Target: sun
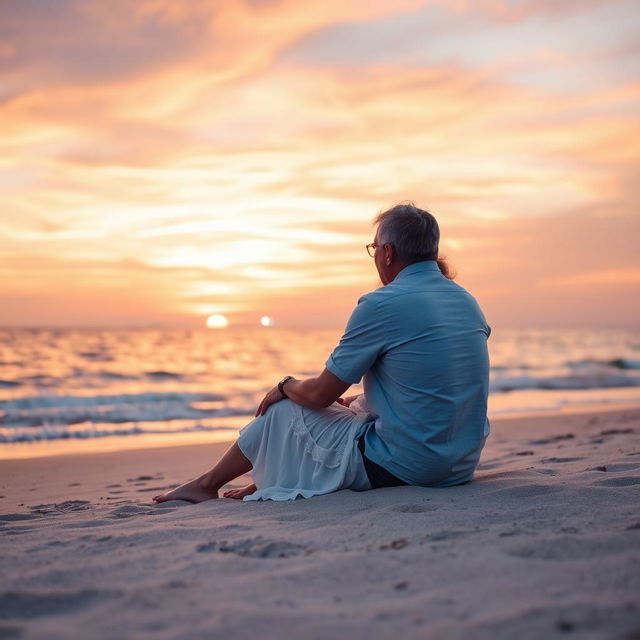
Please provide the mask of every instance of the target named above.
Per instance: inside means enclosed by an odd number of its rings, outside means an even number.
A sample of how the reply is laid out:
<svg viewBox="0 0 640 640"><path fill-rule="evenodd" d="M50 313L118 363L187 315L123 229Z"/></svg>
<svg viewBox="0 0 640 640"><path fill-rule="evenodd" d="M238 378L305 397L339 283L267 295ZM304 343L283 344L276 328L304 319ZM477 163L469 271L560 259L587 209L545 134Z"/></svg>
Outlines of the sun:
<svg viewBox="0 0 640 640"><path fill-rule="evenodd" d="M229 324L227 319L224 315L220 314L214 314L207 317L206 322L206 326L209 328L226 328Z"/></svg>

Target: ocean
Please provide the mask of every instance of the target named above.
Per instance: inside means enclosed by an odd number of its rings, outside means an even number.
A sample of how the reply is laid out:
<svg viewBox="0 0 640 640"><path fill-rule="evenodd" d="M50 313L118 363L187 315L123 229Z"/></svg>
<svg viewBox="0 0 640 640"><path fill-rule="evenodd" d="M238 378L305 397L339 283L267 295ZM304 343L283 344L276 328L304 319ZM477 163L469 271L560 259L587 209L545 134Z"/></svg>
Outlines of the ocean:
<svg viewBox="0 0 640 640"><path fill-rule="evenodd" d="M340 330L294 330L262 327L253 329L0 329L0 457L8 457L20 447L21 456L29 455L28 443L57 442L57 454L81 441L93 441L92 450L106 449L108 442L120 448L138 447L150 440L166 444L179 441L230 440L251 418L264 393L285 374L303 377L317 375L340 336ZM495 330L490 338L491 370L490 416L517 415L595 407L640 404L640 330L597 330ZM355 386L348 394L362 390Z"/></svg>

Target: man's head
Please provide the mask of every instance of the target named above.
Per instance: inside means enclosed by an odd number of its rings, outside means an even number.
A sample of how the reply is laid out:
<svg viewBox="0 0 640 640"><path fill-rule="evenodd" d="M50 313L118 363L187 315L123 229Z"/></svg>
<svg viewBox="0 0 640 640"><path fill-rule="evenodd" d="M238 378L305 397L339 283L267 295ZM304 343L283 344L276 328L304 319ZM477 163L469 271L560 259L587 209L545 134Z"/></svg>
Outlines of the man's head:
<svg viewBox="0 0 640 640"><path fill-rule="evenodd" d="M438 259L439 229L436 219L428 212L418 208L412 203L402 203L378 215L373 222L377 227L374 243L376 249L374 258L378 272L382 281L385 285L392 281L401 270L410 264L421 261Z"/></svg>

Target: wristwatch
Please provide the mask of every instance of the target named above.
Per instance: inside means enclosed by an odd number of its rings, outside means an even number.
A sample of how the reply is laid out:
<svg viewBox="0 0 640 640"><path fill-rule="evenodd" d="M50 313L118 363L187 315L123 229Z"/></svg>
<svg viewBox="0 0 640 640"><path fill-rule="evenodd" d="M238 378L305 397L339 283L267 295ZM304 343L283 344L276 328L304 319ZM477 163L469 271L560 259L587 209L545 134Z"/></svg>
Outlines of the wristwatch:
<svg viewBox="0 0 640 640"><path fill-rule="evenodd" d="M287 375L289 376L286 376L279 382L277 386L279 391L283 396L288 397L284 390L284 385L290 380L294 379L293 376Z"/></svg>

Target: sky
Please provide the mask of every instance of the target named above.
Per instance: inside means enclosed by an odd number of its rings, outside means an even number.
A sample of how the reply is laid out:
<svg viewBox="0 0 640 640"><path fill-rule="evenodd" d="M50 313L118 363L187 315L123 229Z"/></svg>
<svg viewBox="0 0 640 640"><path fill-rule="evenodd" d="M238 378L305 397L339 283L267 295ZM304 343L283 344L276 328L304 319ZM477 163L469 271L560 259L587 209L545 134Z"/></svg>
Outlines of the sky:
<svg viewBox="0 0 640 640"><path fill-rule="evenodd" d="M364 246L374 238L373 216L405 199L434 213L441 227L441 251L458 272L457 281L476 297L493 327L638 327L640 315L640 11L635 1L559 0L385 1L213 0L0 0L0 326L92 326L203 325L209 314L224 314L232 326L255 325L267 314L280 326L341 327L360 296L380 285Z"/></svg>

